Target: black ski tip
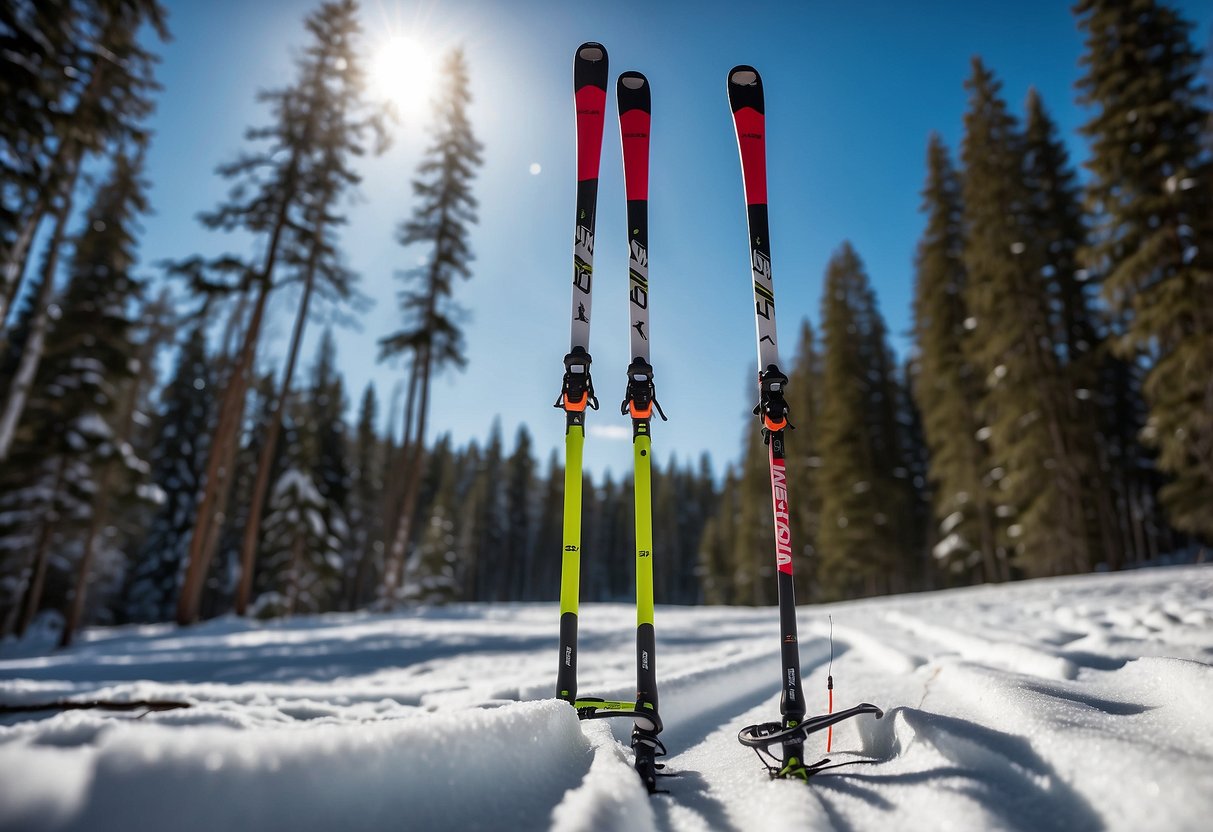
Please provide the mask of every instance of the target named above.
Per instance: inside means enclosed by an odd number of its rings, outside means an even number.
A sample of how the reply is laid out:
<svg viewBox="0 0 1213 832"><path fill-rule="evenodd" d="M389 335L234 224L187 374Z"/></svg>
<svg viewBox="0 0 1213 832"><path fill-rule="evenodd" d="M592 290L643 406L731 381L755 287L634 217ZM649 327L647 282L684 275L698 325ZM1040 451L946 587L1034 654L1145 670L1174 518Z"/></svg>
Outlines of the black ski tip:
<svg viewBox="0 0 1213 832"><path fill-rule="evenodd" d="M585 86L594 86L606 90L608 79L608 57L606 49L602 44L595 42L585 42L578 47L574 59L574 89L580 89Z"/></svg>
<svg viewBox="0 0 1213 832"><path fill-rule="evenodd" d="M759 73L754 67L747 65L738 65L729 71L728 78L728 92L731 109L734 113L746 107L752 108L760 114L764 114L764 102L762 81Z"/></svg>
<svg viewBox="0 0 1213 832"><path fill-rule="evenodd" d="M617 100L620 114L638 109L651 114L650 87L646 77L642 73L634 71L627 71L620 75L617 82Z"/></svg>

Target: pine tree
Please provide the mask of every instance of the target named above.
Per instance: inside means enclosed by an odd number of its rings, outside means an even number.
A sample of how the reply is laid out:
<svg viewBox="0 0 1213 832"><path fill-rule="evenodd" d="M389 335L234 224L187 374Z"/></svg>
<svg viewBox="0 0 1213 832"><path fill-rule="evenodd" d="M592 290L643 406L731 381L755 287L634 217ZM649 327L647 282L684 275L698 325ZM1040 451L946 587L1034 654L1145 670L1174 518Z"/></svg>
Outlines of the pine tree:
<svg viewBox="0 0 1213 832"><path fill-rule="evenodd" d="M120 153L84 218L85 227L76 240L58 316L50 330L14 449L15 477L23 469L31 474L24 487L9 492L11 510L17 512L15 525L33 528L55 524L54 530L32 531L36 544L22 627L22 631L38 608L54 536L68 549L59 551L75 563L75 575L63 589L66 620L63 636L66 643L84 614L86 595L95 564L110 575L120 567L119 557L109 546L108 512L114 501L133 495L138 475L145 465L118 433L122 386L138 369L131 316L142 285L134 275L136 217L147 209L139 161Z"/></svg>
<svg viewBox="0 0 1213 832"><path fill-rule="evenodd" d="M150 523L147 536L136 550L127 580L123 617L130 621L155 622L171 620L180 587L180 581L202 478L211 409L210 368L203 328L196 327L181 348L174 373L162 394L166 409L157 421L151 458L152 478L158 497L157 509Z"/></svg>
<svg viewBox="0 0 1213 832"><path fill-rule="evenodd" d="M255 608L258 615L274 614L291 615L302 612L319 612L329 608L330 600L336 591L340 569L339 541L333 536L325 520L326 503L310 473L299 466L290 465L276 481L265 522L265 569L269 583L274 589L257 598Z"/></svg>
<svg viewBox="0 0 1213 832"><path fill-rule="evenodd" d="M477 221L477 204L470 185L481 162L481 145L475 137L467 113L471 98L466 62L461 49L450 52L443 66L443 89L434 103L436 120L434 139L412 185L419 203L411 219L401 224L396 239L404 247L420 244L430 247L423 265L400 274L408 285L400 294L405 327L381 340L382 358L408 355L410 366L410 397L417 395L415 412L410 406L404 439L404 447L392 476L400 482L401 506L391 537L383 594L389 601L400 588L401 570L411 537L410 524L420 481L432 378L449 366L462 367L466 360L459 322L460 310L453 298L455 278L470 278L472 258L468 227Z"/></svg>
<svg viewBox="0 0 1213 832"><path fill-rule="evenodd" d="M146 145L149 133L143 123L153 110L152 94L159 89L152 70L157 59L140 42L145 25L162 41L169 39L164 8L157 0L92 1L75 3L7 4L4 15L5 47L0 53L0 191L0 339L2 342L8 310L17 294L39 229L47 216L63 222L86 156L117 147ZM0 433L0 461L5 458L23 403L20 389L29 379L11 388ZM62 244L61 234L50 235L48 255ZM27 361L37 362L38 351L27 352ZM42 311L47 308L48 295L37 304Z"/></svg>
<svg viewBox="0 0 1213 832"><path fill-rule="evenodd" d="M1114 347L1125 360L1147 366L1143 389L1150 415L1144 435L1158 451L1159 466L1173 478L1160 495L1174 525L1185 531L1213 539L1213 376L1213 315L1207 299L1213 294L1213 155L1200 139L1210 116L1199 79L1200 54L1191 41L1191 25L1165 3L1148 0L1127 3L1108 0L1082 0L1074 7L1086 39L1079 102L1097 109L1082 131L1092 141L1088 203L1098 223L1084 261L1099 281L1113 314Z"/></svg>
<svg viewBox="0 0 1213 832"><path fill-rule="evenodd" d="M316 102L320 113L316 159L302 167L303 191L310 197L304 209L305 224L291 228L299 243L283 250L283 264L292 274L292 280L301 286L279 396L270 424L270 448L281 426L287 395L290 390L314 296L334 307L352 303L356 305L363 299L355 290L356 275L345 267L334 229L348 221L338 210L344 194L359 184L361 177L351 168L351 161L364 155L366 136L372 132L378 139L378 151L387 147L381 115L364 101L365 76L356 52L352 52L333 66L340 83L334 88L321 87L332 97ZM242 615L247 605L259 536L259 522L269 480L270 457L258 459L258 475L254 484L251 509L242 547L242 577L235 604L237 613ZM342 22L343 34L351 40L357 39L358 26L351 16ZM325 495L332 506L342 507L344 495ZM331 341L331 332L326 332L324 342Z"/></svg>
<svg viewBox="0 0 1213 832"><path fill-rule="evenodd" d="M989 437L1001 502L1013 515L1007 531L1018 564L1031 576L1091 570L1094 560L1086 519L1092 461L1081 446L1081 434L1091 428L1070 422L1069 403L1074 395L1060 354L1054 317L1050 313L1050 276L1056 277L1055 255L1064 258L1064 251L1047 249L1048 240L1033 223L1036 184L1027 174L1027 145L1017 123L1000 96L1000 84L977 58L969 81L970 103L965 119L963 204L967 236L964 260L968 278L965 300L977 327L966 343L969 359L985 379L981 411Z"/></svg>
<svg viewBox="0 0 1213 832"><path fill-rule="evenodd" d="M209 293L224 288L208 283L210 271L237 275L230 292L251 293L252 301L238 351L224 388L212 436L204 492L200 504L177 616L180 624L191 624L198 618L203 586L222 529L219 522L225 513L247 396L268 301L281 262L301 267L305 283L310 270L340 269L328 231L335 222L333 201L351 184L345 166L351 156L360 154L366 137L376 123L364 117L358 103L362 98L356 1L329 0L304 21L312 39L297 62L297 81L291 86L259 95L269 105L274 119L270 125L248 131L248 139L268 145L220 168L221 175L235 180L228 201L202 218L207 227L227 231L242 230L259 242L259 263L242 263L227 256L208 263L194 257L176 265L174 271L192 277L196 287Z"/></svg>
<svg viewBox="0 0 1213 832"><path fill-rule="evenodd" d="M833 598L902 590L907 586L913 553L907 550L898 522L907 515L908 470L898 443L897 385L884 324L861 261L846 242L833 256L827 269L822 308L824 355L820 432L823 455L820 475L822 498L818 579L824 597Z"/></svg>
<svg viewBox="0 0 1213 832"><path fill-rule="evenodd" d="M981 426L975 406L981 395L983 383L968 358L965 343L971 336L965 322L976 324L967 311L961 185L942 140L933 133L929 144L927 181L923 193L923 207L928 222L917 250L914 308L914 331L919 375L914 390L923 421L923 429L930 452L929 474L933 487L933 505L939 540L933 553L940 564L953 573L966 572L973 581L1006 580L1009 576L1005 549L998 545L996 509L997 496L987 476L993 467L986 444L977 435Z"/></svg>
<svg viewBox="0 0 1213 832"><path fill-rule="evenodd" d="M1056 127L1035 90L1030 90L1026 106L1025 141L1025 181L1030 193L1029 214L1033 247L1047 296L1047 310L1053 317L1053 341L1063 377L1058 404L1060 428L1082 474L1083 503L1090 549L1101 554L1103 564L1116 568L1126 559L1117 529L1118 519L1113 500L1112 482L1128 473L1138 478L1147 472L1133 472L1140 464L1126 460L1130 470L1114 473L1107 464L1110 447L1118 444L1103 425L1097 396L1100 386L1101 367L1108 359L1094 308L1093 284L1079 259L1087 240L1087 229L1076 176Z"/></svg>

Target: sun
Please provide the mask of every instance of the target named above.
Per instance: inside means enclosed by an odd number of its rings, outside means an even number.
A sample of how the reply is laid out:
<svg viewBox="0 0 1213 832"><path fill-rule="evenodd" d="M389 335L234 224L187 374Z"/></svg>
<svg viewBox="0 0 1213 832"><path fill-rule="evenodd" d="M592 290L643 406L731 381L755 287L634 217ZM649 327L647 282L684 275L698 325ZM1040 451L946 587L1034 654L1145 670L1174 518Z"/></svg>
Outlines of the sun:
<svg viewBox="0 0 1213 832"><path fill-rule="evenodd" d="M372 66L371 79L374 92L378 97L390 101L401 114L414 114L422 112L432 97L433 83L437 76L437 58L432 48L416 37L404 35L396 35L386 39L377 52Z"/></svg>

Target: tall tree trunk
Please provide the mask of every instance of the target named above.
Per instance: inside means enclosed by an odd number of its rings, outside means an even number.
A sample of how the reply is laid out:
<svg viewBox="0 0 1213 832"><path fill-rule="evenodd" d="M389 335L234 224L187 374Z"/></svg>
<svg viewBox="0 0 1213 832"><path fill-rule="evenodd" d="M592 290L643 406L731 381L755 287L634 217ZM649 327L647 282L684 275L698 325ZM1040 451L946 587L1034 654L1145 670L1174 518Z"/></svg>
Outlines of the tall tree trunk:
<svg viewBox="0 0 1213 832"><path fill-rule="evenodd" d="M228 496L231 473L240 432L252 363L270 289L269 276L272 272L267 269L260 283L257 299L241 349L225 389L217 422L213 434L204 483L203 497L200 503L187 557L188 563L177 610L177 622L182 625L193 624L198 618L203 587L217 541ZM267 257L270 266L277 253L277 245L272 245Z"/></svg>
<svg viewBox="0 0 1213 832"><path fill-rule="evenodd" d="M400 512L397 518L390 557L394 567L392 571L394 580L386 586L389 603L396 592L403 585L407 551L412 529L411 521L419 491L424 455L424 440L427 422L431 366L430 350L428 344L423 350L419 381L420 401L417 407L415 433L411 443L408 468L405 473L404 494Z"/></svg>
<svg viewBox="0 0 1213 832"><path fill-rule="evenodd" d="M29 335L23 349L16 373L10 384L3 410L0 414L0 464L6 460L10 452L20 420L28 400L42 356L50 323L50 308L58 264L59 255L62 248L74 196L69 192L60 203L42 271L38 294L34 301L35 311Z"/></svg>
<svg viewBox="0 0 1213 832"><path fill-rule="evenodd" d="M281 200L267 246L264 262L257 279L258 293L238 358L225 389L218 420L213 434L203 493L191 539L186 572L178 605L177 620L180 625L193 624L198 618L205 578L216 547L230 489L230 480L239 442L239 437L255 354L283 234L288 224L289 211L298 193L302 161L302 148L312 148L318 114L310 111L301 144L294 147L286 169ZM321 83L328 64L327 53L320 56L311 85L312 90Z"/></svg>
<svg viewBox="0 0 1213 832"><path fill-rule="evenodd" d="M314 288L316 267L322 245L317 241L313 246L306 269L303 292L294 325L285 371L270 420L264 444L259 457L256 477L242 542L240 579L235 600L236 615L245 616L251 594L257 547L259 542L262 513L277 444L291 387Z"/></svg>
<svg viewBox="0 0 1213 832"><path fill-rule="evenodd" d="M388 496L385 511L385 557L383 581L380 590L385 601L389 603L394 594L403 570L404 553L403 549L398 552L396 546L401 518L414 464L413 458L415 450L413 439L415 427L416 401L421 375L419 362L415 360L411 366L405 410L401 446L397 452L390 484L385 490Z"/></svg>

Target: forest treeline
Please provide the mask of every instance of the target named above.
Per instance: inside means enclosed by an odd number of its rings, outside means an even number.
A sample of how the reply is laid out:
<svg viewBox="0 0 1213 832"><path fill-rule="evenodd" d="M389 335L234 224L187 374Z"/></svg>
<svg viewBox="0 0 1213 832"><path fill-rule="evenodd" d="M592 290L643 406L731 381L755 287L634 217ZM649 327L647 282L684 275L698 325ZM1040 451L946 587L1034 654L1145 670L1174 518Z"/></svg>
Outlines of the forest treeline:
<svg viewBox="0 0 1213 832"><path fill-rule="evenodd" d="M354 0L328 0L304 19L305 42L288 85L257 94L266 118L217 174L230 183L227 197L200 217L205 227L249 240L246 253L183 254L152 279L139 272L140 217L149 210L144 166L157 87L155 47L170 40L166 12L156 0L5 1L0 21L0 629L21 635L46 612L67 644L86 622L194 621L227 613L273 616L420 602L554 600L558 595L564 475L559 457L537 462L526 429L456 448L447 436L426 442L433 379L467 361L455 286L474 275L469 232L480 210L473 189L483 150L468 115L470 69L461 50L449 52L398 241L420 265L399 273L400 329L381 338L381 358L404 368L399 391L346 390L330 331L311 358L299 355L309 320L357 318L367 306L341 250L344 209L359 185L358 159L385 150L396 127L391 110L368 96L358 7ZM1033 90L1017 115L988 65L974 58L960 147L929 137L922 208L927 223L915 258L913 349L898 361L860 253L843 241L829 260L816 330L804 321L787 369L792 422L788 466L798 599L810 601L1133 566L1213 538L1213 128L1191 25L1162 1L1079 0L1073 12L1086 41L1077 100L1088 112L1083 182L1044 102ZM764 448L756 425L744 433L740 461L714 473L709 458L654 471L655 597L665 603L773 604L772 520ZM586 484L582 598L626 601L634 590L631 482L609 477ZM292 311L286 353L271 360L263 344L271 297Z"/></svg>

